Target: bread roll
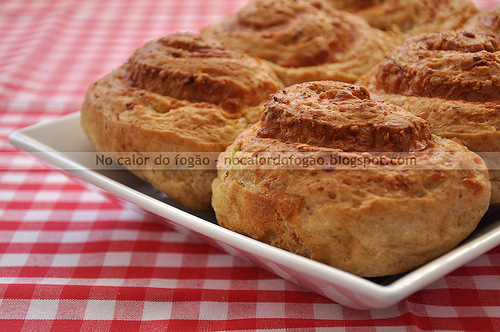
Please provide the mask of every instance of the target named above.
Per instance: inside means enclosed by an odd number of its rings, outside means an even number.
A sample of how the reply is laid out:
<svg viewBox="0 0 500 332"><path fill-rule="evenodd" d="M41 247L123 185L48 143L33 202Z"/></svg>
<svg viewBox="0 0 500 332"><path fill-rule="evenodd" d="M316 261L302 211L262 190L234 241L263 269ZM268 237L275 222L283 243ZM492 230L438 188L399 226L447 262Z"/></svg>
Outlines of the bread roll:
<svg viewBox="0 0 500 332"><path fill-rule="evenodd" d="M322 1L294 0L257 0L250 3L235 14L204 29L202 34L218 40L231 49L269 62L285 85L289 85L301 82L326 79L353 82L374 65L382 59L385 51L395 45L395 40L387 34L371 27L361 18L351 14L327 9Z"/></svg>
<svg viewBox="0 0 500 332"><path fill-rule="evenodd" d="M89 86L81 111L81 125L91 142L102 152L133 152L137 153L162 152L221 152L250 124L259 120L261 104L266 101L269 94L281 88L282 84L268 66L250 57L228 50L216 41L189 33L176 33L147 43L136 51L125 64ZM216 174L215 170L164 169L163 165L155 165L144 169L129 168L133 173L193 210L211 210L211 183Z"/></svg>
<svg viewBox="0 0 500 332"><path fill-rule="evenodd" d="M218 175L213 184L213 205L219 225L263 242L364 277L384 276L404 272L422 265L454 248L474 230L488 207L490 196L490 184L483 160L460 143L432 135L425 121L391 104L372 100L366 88L344 83L325 81L298 84L275 93L265 105L261 121L249 127L219 156ZM407 163L383 164L380 160L394 160L395 156L415 157L416 164ZM300 163L306 160L315 166L305 167ZM347 161L343 168L341 160Z"/></svg>
<svg viewBox="0 0 500 332"><path fill-rule="evenodd" d="M369 73L360 79L358 84L366 86L372 94L373 98L387 101L404 108L427 121L432 132L437 135L447 138L460 138L471 151L481 152L485 156L490 172L490 179L492 183L492 204L500 204L500 164L497 155L500 150L500 49L498 41L492 35L466 31L448 31L414 36L386 54L385 59Z"/></svg>
<svg viewBox="0 0 500 332"><path fill-rule="evenodd" d="M384 30L390 30L397 33L403 37L407 37L415 34L449 30L459 28L464 24L474 15L480 12L476 5L471 1L467 0L325 0L326 3L336 9L353 13L362 17L372 26Z"/></svg>

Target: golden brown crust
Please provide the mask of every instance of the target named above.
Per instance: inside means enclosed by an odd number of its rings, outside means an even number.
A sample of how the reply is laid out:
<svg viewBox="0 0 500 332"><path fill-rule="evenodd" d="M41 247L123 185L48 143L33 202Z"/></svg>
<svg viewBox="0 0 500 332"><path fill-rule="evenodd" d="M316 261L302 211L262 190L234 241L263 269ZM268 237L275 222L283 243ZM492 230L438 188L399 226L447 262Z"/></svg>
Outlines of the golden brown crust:
<svg viewBox="0 0 500 332"><path fill-rule="evenodd" d="M490 203L490 184L483 160L459 143L431 135L425 126L419 129L420 134L405 138L409 142L420 142L418 151L403 152L417 157L417 168L405 163L389 167L367 165L361 169L324 166L313 168L296 168L283 164L239 164L232 161L243 154L252 155L268 153L272 156L286 152L296 154L305 153L310 159L339 154L348 159L388 156L399 150L400 145L391 145L381 150L377 147L361 152L358 145L343 144L344 151L338 149L338 144L324 144L320 139L324 132L314 130L328 121L331 131L343 132L347 120L336 116L342 112L351 110L371 100L363 88L331 82L312 82L291 87L279 92L279 107L284 108L283 115L295 119L288 124L292 126L305 118L299 135L261 135L262 132L271 132L272 123L265 120L270 108L276 107L277 100L271 99L264 107L263 120L244 131L219 157L218 176L213 183L213 204L218 221L222 226L275 246L362 276L377 276L400 273L417 267L452 249L473 231ZM394 106L377 101L380 111L373 110L371 117L354 117L355 126L375 127L383 121L386 110L394 110L400 114L391 125L407 127L412 123L419 127L422 122L419 118ZM310 117L299 108L311 100L325 117ZM317 99L322 93L330 102L317 103ZM284 131L285 121L281 126Z"/></svg>
<svg viewBox="0 0 500 332"><path fill-rule="evenodd" d="M260 105L277 86L276 81L269 78L272 74L270 70L255 61L249 60L247 56L239 54L229 50L216 41L189 34L176 34L155 40L140 47L130 58L127 65L132 85L155 93L193 102L208 102L219 106L228 112L235 113L246 107Z"/></svg>
<svg viewBox="0 0 500 332"><path fill-rule="evenodd" d="M406 36L429 32L442 31L455 29L461 27L469 19L480 11L474 3L468 0L356 0L324 0L334 8L350 12L363 17L371 26L384 30L390 30L401 33Z"/></svg>
<svg viewBox="0 0 500 332"><path fill-rule="evenodd" d="M496 37L497 41L500 41L500 7L496 7L486 11L479 13L472 17L462 29L466 31L485 33L489 33Z"/></svg>
<svg viewBox="0 0 500 332"><path fill-rule="evenodd" d="M478 152L500 152L500 48L497 40L490 34L466 31L449 31L415 36L387 53L384 60L359 80L358 84L366 86L374 98L390 102L408 110L427 121L433 133L448 138L456 137L462 140L469 149ZM500 204L499 166L488 163L492 182L492 204Z"/></svg>
<svg viewBox="0 0 500 332"><path fill-rule="evenodd" d="M261 128L258 133L258 137L278 139L283 141L292 140L298 143L306 143L327 148L340 149L346 151L411 151L420 150L428 146L431 135L426 123L421 119L415 116L408 116L407 112L388 104L371 100L368 92L365 88L347 84L338 84L334 86L317 82L312 82L293 86L288 89L276 92L266 104L266 110L261 121Z"/></svg>
<svg viewBox="0 0 500 332"><path fill-rule="evenodd" d="M100 79L89 87L81 112L81 124L86 134L100 152L221 152L233 141L235 137L251 123L256 122L260 116L260 108L269 93L283 87L268 67L249 57L229 51L215 41L187 33L178 33L149 42L133 54L127 63ZM159 166L146 169L130 169L135 174L193 210L210 210L211 182L215 176L215 170L166 170Z"/></svg>
<svg viewBox="0 0 500 332"><path fill-rule="evenodd" d="M274 70L286 85L313 80L329 79L349 82L353 82L362 74L381 59L385 50L393 46L395 41L388 35L376 29L371 28L363 19L351 14L327 9L321 1L295 0L258 0L250 3L234 15L204 29L203 34L219 40L232 50L259 58L270 62Z"/></svg>
<svg viewBox="0 0 500 332"><path fill-rule="evenodd" d="M458 33L454 31L415 36L409 39L402 46L398 47L387 53L383 62L378 66L374 83L376 91L383 90L387 93L428 97L437 97L450 100L459 100L477 102L489 102L498 103L500 99L500 68L498 68L500 47L496 39L490 36L465 32Z"/></svg>

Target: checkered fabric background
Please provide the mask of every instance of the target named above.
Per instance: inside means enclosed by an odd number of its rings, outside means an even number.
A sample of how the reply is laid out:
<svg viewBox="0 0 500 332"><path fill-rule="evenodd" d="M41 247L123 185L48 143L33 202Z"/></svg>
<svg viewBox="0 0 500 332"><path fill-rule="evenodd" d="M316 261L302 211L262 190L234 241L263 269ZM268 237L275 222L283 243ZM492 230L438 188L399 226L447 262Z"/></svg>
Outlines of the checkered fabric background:
<svg viewBox="0 0 500 332"><path fill-rule="evenodd" d="M194 31L239 9L249 0L0 0L0 331L87 330L91 331L128 330L266 330L307 329L330 330L333 326L348 331L402 330L500 330L500 246L394 306L385 310L361 311L347 308L193 239L166 228L148 217L109 201L99 194L88 191L59 172L47 169L31 157L14 149L7 141L8 134L17 129L78 110L87 86L96 79L122 63L133 51L147 40L178 31ZM483 9L500 4L498 0L477 0Z"/></svg>

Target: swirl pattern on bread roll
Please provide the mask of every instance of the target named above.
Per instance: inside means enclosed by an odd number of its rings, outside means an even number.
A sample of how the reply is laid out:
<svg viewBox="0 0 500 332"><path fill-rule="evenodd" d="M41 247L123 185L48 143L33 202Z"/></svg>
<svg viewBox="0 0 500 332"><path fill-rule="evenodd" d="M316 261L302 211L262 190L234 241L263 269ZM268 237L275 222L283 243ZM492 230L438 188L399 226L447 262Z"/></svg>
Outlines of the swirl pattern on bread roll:
<svg viewBox="0 0 500 332"><path fill-rule="evenodd" d="M344 12L328 10L322 1L295 0L258 0L250 3L234 15L204 29L203 34L219 40L230 49L268 61L281 79L287 85L305 81L325 79L353 82L369 68L382 59L384 51L393 46L394 41L383 32L372 28L361 18Z"/></svg>
<svg viewBox="0 0 500 332"><path fill-rule="evenodd" d="M250 57L226 49L219 42L190 33L176 33L147 43L133 54L127 62L90 86L81 110L81 125L90 140L101 152L221 152L250 124L258 121L262 104L266 101L269 94L284 86L268 66ZM192 210L211 210L211 183L216 174L215 170L165 170L160 166L151 168L131 171Z"/></svg>
<svg viewBox="0 0 500 332"><path fill-rule="evenodd" d="M362 17L372 26L384 30L391 30L407 36L421 33L450 30L458 28L474 15L480 11L474 3L468 0L325 0L326 3L336 9L353 13Z"/></svg>
<svg viewBox="0 0 500 332"><path fill-rule="evenodd" d="M146 44L138 49L130 58L127 65L132 85L155 93L193 102L208 102L219 106L229 113L238 113L244 108L260 105L277 86L276 79L270 79L271 71L264 66L246 57L233 52L212 40L194 36L177 34L172 36L161 38Z"/></svg>
<svg viewBox="0 0 500 332"><path fill-rule="evenodd" d="M213 183L213 206L220 225L258 240L361 276L371 277L400 273L417 267L452 249L473 231L489 206L490 184L483 160L459 143L432 135L423 119L391 104L371 99L366 88L338 82L324 81L298 84L279 91L265 104L261 121L249 127L219 156L218 176ZM406 164L384 167L377 165L364 165L359 169L320 164L320 167L304 168L293 167L289 164L239 164L231 162L243 154L252 156L265 153L276 156L283 153L301 154L313 159L341 156L347 160L387 156L397 152L417 156L418 169Z"/></svg>
<svg viewBox="0 0 500 332"><path fill-rule="evenodd" d="M261 120L261 128L256 135L261 138L272 138L282 141L292 140L297 143L305 143L326 148L339 149L345 151L391 151L408 152L422 149L428 146L430 135L426 122L416 117L408 117L405 111L371 100L367 89L352 85L313 83L309 93L301 96L302 91L308 91L302 86L294 86L286 90L276 92L271 100L266 103L266 108ZM298 98L292 98L295 94Z"/></svg>
<svg viewBox="0 0 500 332"><path fill-rule="evenodd" d="M387 53L384 60L358 81L358 84L366 86L375 98L390 102L402 107L426 120L434 134L448 138L460 138L470 150L478 152L500 152L500 47L498 41L490 34L466 31L449 31L415 36L410 38L399 46ZM491 159L488 163L492 185L492 204L500 204L500 174L498 162Z"/></svg>
<svg viewBox="0 0 500 332"><path fill-rule="evenodd" d="M446 32L427 35L411 39L402 46L388 53L385 60L377 69L375 84L376 89L382 89L390 93L427 97L431 96L454 100L485 102L489 101L498 103L500 99L500 69L497 65L500 46L494 37L464 32L460 33L452 32Z"/></svg>

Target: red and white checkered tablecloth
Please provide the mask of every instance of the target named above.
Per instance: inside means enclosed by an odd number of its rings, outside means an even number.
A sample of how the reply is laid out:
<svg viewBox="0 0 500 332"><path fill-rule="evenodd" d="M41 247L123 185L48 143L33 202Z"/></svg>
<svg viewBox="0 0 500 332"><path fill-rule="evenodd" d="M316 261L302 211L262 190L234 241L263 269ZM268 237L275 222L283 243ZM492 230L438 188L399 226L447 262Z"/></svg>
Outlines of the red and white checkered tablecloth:
<svg viewBox="0 0 500 332"><path fill-rule="evenodd" d="M348 331L445 330L500 330L500 246L490 251L394 306L383 310L364 311L347 308L196 240L171 230L144 215L110 201L100 194L86 190L61 173L47 168L31 157L17 150L8 143L7 136L14 130L78 110L89 84L123 62L138 47L148 40L177 31L194 31L237 10L249 0L1 0L0 8L0 331L38 331L183 330L329 330L333 327ZM500 4L498 0L476 0L483 9Z"/></svg>

